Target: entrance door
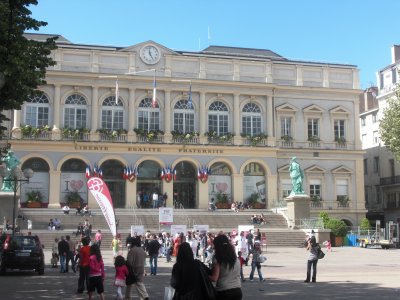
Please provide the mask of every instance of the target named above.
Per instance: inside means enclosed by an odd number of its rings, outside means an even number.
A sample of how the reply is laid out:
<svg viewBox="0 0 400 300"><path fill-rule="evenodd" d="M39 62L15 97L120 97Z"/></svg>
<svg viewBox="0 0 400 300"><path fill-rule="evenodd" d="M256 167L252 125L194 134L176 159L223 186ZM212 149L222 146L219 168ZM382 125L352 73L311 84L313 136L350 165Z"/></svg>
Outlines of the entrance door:
<svg viewBox="0 0 400 300"><path fill-rule="evenodd" d="M173 199L175 207L192 208L198 208L197 193L197 176L196 171L194 167L191 163L187 162L181 162L176 165L176 180L174 180L173 189Z"/></svg>
<svg viewBox="0 0 400 300"><path fill-rule="evenodd" d="M122 179L121 174L123 174L123 167L122 163L116 160L108 160L101 165L103 172L104 177L103 178L109 189L113 202L114 208L125 208L125 185L126 183L124 179Z"/></svg>

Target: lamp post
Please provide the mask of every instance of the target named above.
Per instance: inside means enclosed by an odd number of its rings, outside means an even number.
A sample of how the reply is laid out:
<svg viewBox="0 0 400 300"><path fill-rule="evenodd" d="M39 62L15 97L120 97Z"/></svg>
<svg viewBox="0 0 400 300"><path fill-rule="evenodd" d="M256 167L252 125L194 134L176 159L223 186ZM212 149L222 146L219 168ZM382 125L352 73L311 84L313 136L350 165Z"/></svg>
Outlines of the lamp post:
<svg viewBox="0 0 400 300"><path fill-rule="evenodd" d="M16 223L15 220L16 209L17 191L20 186L24 183L29 183L30 178L32 178L34 173L32 169L29 168L22 171L18 166L13 168L10 173L9 171L8 171L6 166L1 164L0 169L0 175L3 179L3 181L8 182L6 181L11 182L13 189L14 196L13 199L13 217L12 232L12 236L16 235L15 234Z"/></svg>

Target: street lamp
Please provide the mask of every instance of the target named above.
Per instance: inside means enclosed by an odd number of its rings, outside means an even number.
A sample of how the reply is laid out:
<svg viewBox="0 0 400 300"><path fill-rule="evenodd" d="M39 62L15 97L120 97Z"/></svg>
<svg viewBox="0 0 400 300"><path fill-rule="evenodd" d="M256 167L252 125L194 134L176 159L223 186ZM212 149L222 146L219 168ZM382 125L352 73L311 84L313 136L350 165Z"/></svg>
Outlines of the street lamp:
<svg viewBox="0 0 400 300"><path fill-rule="evenodd" d="M29 183L29 179L33 177L34 173L33 169L27 168L22 171L18 166L13 168L10 173L8 170L6 166L4 165L0 165L0 177L4 178L3 179L3 182L11 182L14 194L13 203L13 217L12 232L12 236L16 235L15 234L16 223L15 220L16 207L17 193L18 188L24 183Z"/></svg>

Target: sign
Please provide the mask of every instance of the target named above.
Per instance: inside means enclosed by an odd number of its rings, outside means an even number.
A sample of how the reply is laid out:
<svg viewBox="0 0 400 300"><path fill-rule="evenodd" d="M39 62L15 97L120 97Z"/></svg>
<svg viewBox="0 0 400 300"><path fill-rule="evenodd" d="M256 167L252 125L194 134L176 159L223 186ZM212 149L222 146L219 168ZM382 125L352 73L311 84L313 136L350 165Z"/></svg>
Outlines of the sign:
<svg viewBox="0 0 400 300"><path fill-rule="evenodd" d="M138 234L136 235L139 236L144 236L145 231L144 230L144 226L142 225L131 225L131 236L134 236L134 233Z"/></svg>
<svg viewBox="0 0 400 300"><path fill-rule="evenodd" d="M60 175L60 186L61 184L60 193L60 202L65 203L69 194L74 192L78 193L82 200L87 204L88 192L86 184L87 180L84 173L72 173L62 172Z"/></svg>
<svg viewBox="0 0 400 300"><path fill-rule="evenodd" d="M183 233L185 236L187 233L187 226L185 225L171 225L171 236L175 236L177 234Z"/></svg>
<svg viewBox="0 0 400 300"><path fill-rule="evenodd" d="M209 230L209 225L193 225L193 231L195 231L201 233L207 233Z"/></svg>
<svg viewBox="0 0 400 300"><path fill-rule="evenodd" d="M169 207L160 207L159 210L159 223L162 224L172 224L173 222L173 208Z"/></svg>

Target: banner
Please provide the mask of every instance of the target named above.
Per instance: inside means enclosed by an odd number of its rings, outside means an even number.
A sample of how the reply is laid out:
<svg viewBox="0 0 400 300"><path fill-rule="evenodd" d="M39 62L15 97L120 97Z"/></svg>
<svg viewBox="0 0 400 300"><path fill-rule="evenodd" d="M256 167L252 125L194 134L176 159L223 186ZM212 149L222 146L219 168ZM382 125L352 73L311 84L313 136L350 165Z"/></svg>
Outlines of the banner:
<svg viewBox="0 0 400 300"><path fill-rule="evenodd" d="M172 224L173 222L173 208L167 207L160 207L159 210L159 223L162 224Z"/></svg>
<svg viewBox="0 0 400 300"><path fill-rule="evenodd" d="M93 177L88 180L87 185L88 188L96 200L100 207L106 220L111 232L113 236L116 236L116 225L113 204L108 187L102 179L98 177Z"/></svg>

